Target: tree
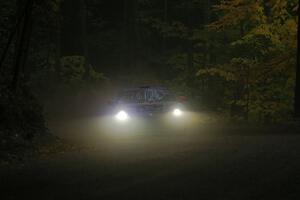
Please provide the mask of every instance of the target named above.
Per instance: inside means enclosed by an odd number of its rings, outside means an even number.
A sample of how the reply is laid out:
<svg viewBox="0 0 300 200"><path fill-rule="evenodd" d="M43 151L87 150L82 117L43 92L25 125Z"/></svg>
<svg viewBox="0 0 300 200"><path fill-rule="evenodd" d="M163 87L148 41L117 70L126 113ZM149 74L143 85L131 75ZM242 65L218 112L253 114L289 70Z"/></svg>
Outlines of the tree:
<svg viewBox="0 0 300 200"><path fill-rule="evenodd" d="M139 35L138 28L138 1L136 0L124 0L123 3L123 10L122 37L121 35L122 41L121 40L122 45L120 59L120 72L124 72L128 70L136 70L138 57L138 51L137 53L138 45L138 39Z"/></svg>
<svg viewBox="0 0 300 200"><path fill-rule="evenodd" d="M15 93L16 92L18 85L20 76L20 72L22 68L22 66L24 66L26 62L27 54L29 46L30 36L30 27L32 10L34 2L34 0L28 0L23 4L19 2L18 3L18 9L20 10L20 14L18 16L18 20L22 21L21 24L19 37L17 39L17 44L15 62L13 72L12 89Z"/></svg>
<svg viewBox="0 0 300 200"><path fill-rule="evenodd" d="M62 18L61 29L61 56L67 56L78 55L82 56L87 57L87 51L86 28L86 5L84 0L63 0L61 7Z"/></svg>
<svg viewBox="0 0 300 200"><path fill-rule="evenodd" d="M238 68L232 69L235 65L235 61L239 60L250 66L244 68L245 72L242 73L246 84L245 86L241 83L235 84L243 87L241 88L226 88L235 91L232 97L234 100L228 102L241 105L244 108L245 112L260 118L267 120L283 119L283 116L291 117L294 93L293 90L295 77L294 76L295 72L294 68L295 64L297 34L297 16L294 12L298 5L296 0L282 1L260 1L232 0L230 1L223 1L214 8L221 13L219 19L209 25L209 28L214 31L220 31L224 33L227 31L238 31L242 29L241 34L231 41L231 46L237 50L236 54L231 56L231 62L219 66L215 66L213 70L207 72L207 74L216 75L220 76L225 70L226 74L231 74L235 77L234 82L236 82L239 72ZM206 73L202 69L201 74Z"/></svg>
<svg viewBox="0 0 300 200"><path fill-rule="evenodd" d="M295 116L296 118L300 118L300 54L300 49L299 51L300 45L300 34L299 23L300 25L299 18L299 6L298 9L298 24L297 22L298 28L296 29L298 29L297 46L297 58L296 75L296 80L295 93L294 108L295 112Z"/></svg>

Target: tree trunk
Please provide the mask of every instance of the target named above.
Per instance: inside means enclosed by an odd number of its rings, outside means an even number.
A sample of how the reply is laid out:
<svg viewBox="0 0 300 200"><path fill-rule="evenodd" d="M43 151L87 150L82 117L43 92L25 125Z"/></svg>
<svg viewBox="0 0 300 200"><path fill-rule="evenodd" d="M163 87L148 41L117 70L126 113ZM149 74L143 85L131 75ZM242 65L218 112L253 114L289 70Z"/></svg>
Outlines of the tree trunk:
<svg viewBox="0 0 300 200"><path fill-rule="evenodd" d="M263 10L265 15L267 19L267 22L270 23L272 22L272 18L271 14L272 15L271 11L272 9L271 2L268 0L263 0L263 6L264 10Z"/></svg>
<svg viewBox="0 0 300 200"><path fill-rule="evenodd" d="M245 118L248 123L249 117L249 113L250 97L250 79L249 81L250 77L250 66L247 66L246 79L246 103Z"/></svg>
<svg viewBox="0 0 300 200"><path fill-rule="evenodd" d="M121 38L122 38L121 46L120 59L119 74L124 74L125 70L127 71L131 71L135 70L136 66L137 58L137 42L138 34L137 19L138 5L138 1L136 0L124 0L123 3L123 15L122 34Z"/></svg>
<svg viewBox="0 0 300 200"><path fill-rule="evenodd" d="M164 12L163 19L164 23L168 23L168 0L164 0ZM166 48L166 37L163 37L162 40L162 52L164 55Z"/></svg>
<svg viewBox="0 0 300 200"><path fill-rule="evenodd" d="M62 11L61 35L61 56L74 56L74 55L87 57L86 33L86 11L85 4L84 0L64 0L61 7Z"/></svg>
<svg viewBox="0 0 300 200"><path fill-rule="evenodd" d="M192 85L193 81L194 81L192 77L194 76L194 58L193 43L194 42L189 39L191 38L193 33L192 34L193 25L191 17L192 17L190 13L191 13L191 10L192 6L190 1L188 0L186 2L186 6L187 24L186 22L188 29L188 37L189 37L186 42L187 60L187 73L190 85L191 83Z"/></svg>
<svg viewBox="0 0 300 200"><path fill-rule="evenodd" d="M4 62L8 52L9 48L13 41L14 37L16 34L18 28L19 28L21 21L24 16L22 16L22 19L20 16L16 23L16 25L12 31L11 32L8 38L7 44L5 46L0 59L0 71L2 68L2 66Z"/></svg>
<svg viewBox="0 0 300 200"><path fill-rule="evenodd" d="M139 10L138 0L133 0L132 5L132 11L133 15L131 21L132 19L132 36L131 34L132 40L132 65L134 72L138 72L139 73L140 68L139 64L142 64L139 62L141 62L139 54L139 50L141 42L139 26L139 19L138 8Z"/></svg>
<svg viewBox="0 0 300 200"><path fill-rule="evenodd" d="M123 66L125 62L126 56L125 54L126 50L127 31L127 20L128 16L127 11L127 0L123 0L123 16L121 31L121 41L119 62L119 66L118 75L121 75L123 70Z"/></svg>
<svg viewBox="0 0 300 200"><path fill-rule="evenodd" d="M21 69L25 65L26 59L26 54L29 43L30 37L30 32L29 28L30 24L30 17L32 13L33 4L33 0L27 0L24 7L19 1L18 4L18 9L23 8L20 10L24 10L24 17L23 21L21 24L19 38L17 38L15 62L13 70L12 91L16 92L18 87ZM21 17L23 16L22 14L18 16ZM22 19L23 18L19 19L22 20Z"/></svg>
<svg viewBox="0 0 300 200"><path fill-rule="evenodd" d="M295 92L294 109L295 116L296 118L300 118L300 60L299 56L300 52L299 50L300 42L300 38L299 19L298 21L298 38L297 55L297 59L296 76L296 81ZM298 9L298 14L299 12L299 7Z"/></svg>
<svg viewBox="0 0 300 200"><path fill-rule="evenodd" d="M56 11L55 20L55 27L53 35L55 43L55 66L56 76L59 81L60 78L59 73L61 69L60 66L60 58L62 54L61 51L61 35L62 37L61 28L61 23L62 25L61 16L61 7L62 5L60 1L59 6L60 9L57 13Z"/></svg>

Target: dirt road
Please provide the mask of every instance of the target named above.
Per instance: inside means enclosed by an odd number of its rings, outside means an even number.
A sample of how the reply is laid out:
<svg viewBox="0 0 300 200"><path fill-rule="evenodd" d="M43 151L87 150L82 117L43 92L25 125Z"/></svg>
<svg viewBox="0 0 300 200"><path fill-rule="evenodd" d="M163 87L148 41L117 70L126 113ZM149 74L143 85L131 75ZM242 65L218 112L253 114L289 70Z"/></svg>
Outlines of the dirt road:
<svg viewBox="0 0 300 200"><path fill-rule="evenodd" d="M79 151L67 152L45 160L36 161L21 167L8 167L0 171L1 199L60 199L231 199L284 199L299 199L300 191L300 135L283 133L279 134L252 134L210 133L208 129L189 132L183 130L174 134L170 132L163 134L152 134L146 133L125 137L101 138L101 142L94 138L90 142L90 148ZM78 135L82 130L78 129Z"/></svg>

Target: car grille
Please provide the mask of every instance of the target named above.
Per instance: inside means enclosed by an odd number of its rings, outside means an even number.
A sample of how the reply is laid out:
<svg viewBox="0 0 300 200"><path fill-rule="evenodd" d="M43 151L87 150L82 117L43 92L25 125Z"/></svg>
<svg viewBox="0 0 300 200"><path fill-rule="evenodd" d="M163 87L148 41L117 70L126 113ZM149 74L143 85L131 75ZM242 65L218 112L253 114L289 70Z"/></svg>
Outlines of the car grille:
<svg viewBox="0 0 300 200"><path fill-rule="evenodd" d="M144 106L140 106L138 109L138 111L143 113L144 112L149 113L153 113L162 112L164 110L162 105L142 105Z"/></svg>

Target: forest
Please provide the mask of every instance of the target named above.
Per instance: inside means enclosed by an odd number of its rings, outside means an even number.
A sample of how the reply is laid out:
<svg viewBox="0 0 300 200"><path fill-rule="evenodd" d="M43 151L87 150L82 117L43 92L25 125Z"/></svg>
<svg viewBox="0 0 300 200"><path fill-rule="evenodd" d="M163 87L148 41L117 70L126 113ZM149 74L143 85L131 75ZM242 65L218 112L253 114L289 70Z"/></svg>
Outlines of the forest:
<svg viewBox="0 0 300 200"><path fill-rule="evenodd" d="M19 135L23 138L30 139L35 136L47 132L46 118L53 107L59 105L59 110L71 101L94 97L105 99L105 94L113 88L123 86L150 85L163 85L171 88L179 94L185 94L195 107L216 113L226 119L262 123L279 123L291 121L298 117L300 112L299 100L299 55L297 51L298 38L298 0L125 0L119 1L97 0L45 0L41 1L31 0L0 0L0 138L10 138ZM76 106L84 107L83 103Z"/></svg>

